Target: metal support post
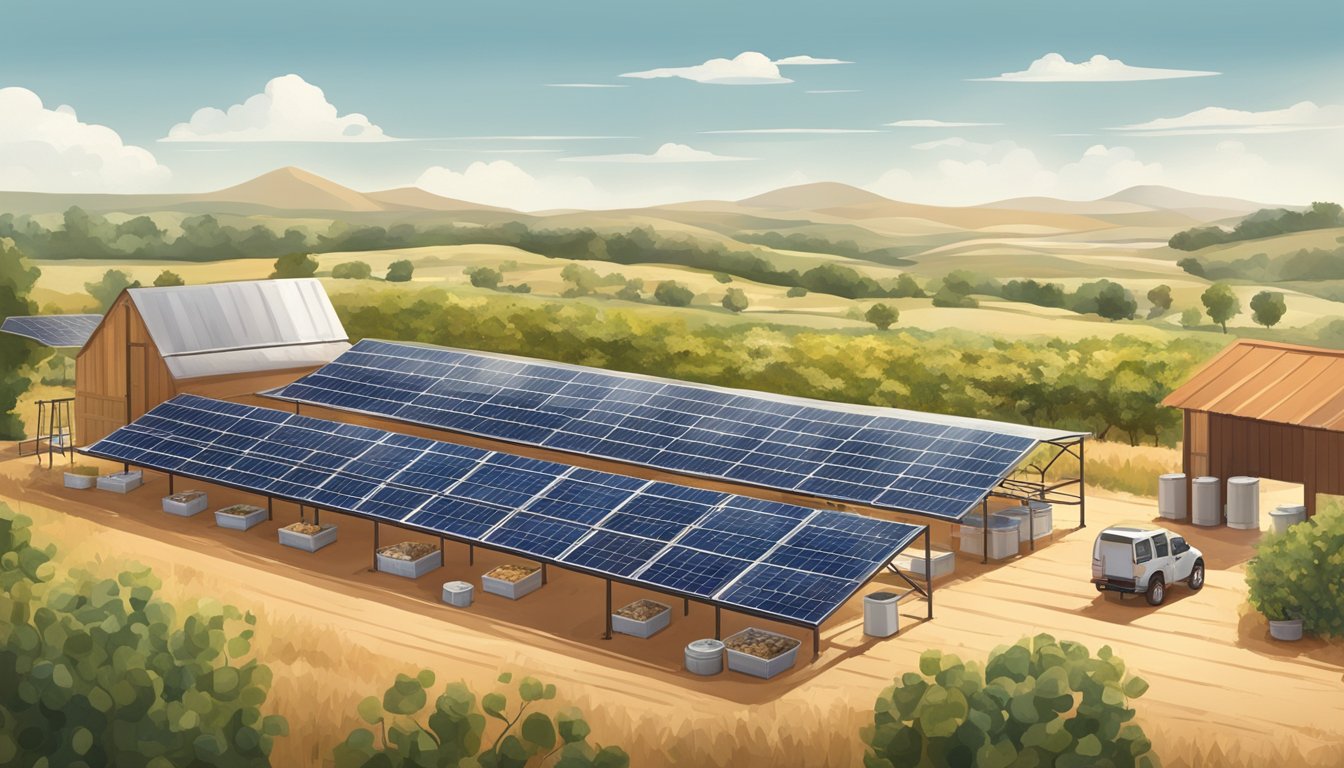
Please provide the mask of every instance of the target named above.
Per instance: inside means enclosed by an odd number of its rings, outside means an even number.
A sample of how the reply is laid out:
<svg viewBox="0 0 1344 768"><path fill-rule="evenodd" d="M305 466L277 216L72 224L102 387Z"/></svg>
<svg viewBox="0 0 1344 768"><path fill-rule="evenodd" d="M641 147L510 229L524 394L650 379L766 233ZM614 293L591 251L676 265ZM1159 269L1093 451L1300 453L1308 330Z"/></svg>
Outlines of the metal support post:
<svg viewBox="0 0 1344 768"><path fill-rule="evenodd" d="M989 542L989 520L988 501L987 498L982 501L983 544L982 564L987 564L988 560Z"/></svg>
<svg viewBox="0 0 1344 768"><path fill-rule="evenodd" d="M267 495L267 505L268 521L273 520L273 497Z"/></svg>
<svg viewBox="0 0 1344 768"><path fill-rule="evenodd" d="M931 549L931 536L929 526L925 526L924 539L925 563L925 571L927 595L926 594L927 612L927 619L931 620L933 617L933 592L934 590L932 578Z"/></svg>
<svg viewBox="0 0 1344 768"><path fill-rule="evenodd" d="M605 621L605 633L602 639L609 640L612 638L612 584L610 578L605 581L606 602Z"/></svg>
<svg viewBox="0 0 1344 768"><path fill-rule="evenodd" d="M1086 528L1086 501L1085 478L1085 438L1080 438L1078 443L1079 471L1079 496L1080 528Z"/></svg>
<svg viewBox="0 0 1344 768"><path fill-rule="evenodd" d="M469 544L469 565L474 565L474 545Z"/></svg>
<svg viewBox="0 0 1344 768"><path fill-rule="evenodd" d="M541 569L543 585L546 585L548 582L548 574L547 565L544 563L541 564Z"/></svg>
<svg viewBox="0 0 1344 768"><path fill-rule="evenodd" d="M721 608L715 605L715 639L721 639Z"/></svg>
<svg viewBox="0 0 1344 768"><path fill-rule="evenodd" d="M169 493L171 496L174 492L174 483L175 477L173 473L169 472L168 475L168 487Z"/></svg>
<svg viewBox="0 0 1344 768"><path fill-rule="evenodd" d="M683 616L689 616L689 598L683 598L684 608Z"/></svg>
<svg viewBox="0 0 1344 768"><path fill-rule="evenodd" d="M377 551L379 547L380 533L380 524L376 519L373 524L373 569L377 570Z"/></svg>
<svg viewBox="0 0 1344 768"><path fill-rule="evenodd" d="M813 660L815 661L819 656L820 632L819 626L813 627Z"/></svg>

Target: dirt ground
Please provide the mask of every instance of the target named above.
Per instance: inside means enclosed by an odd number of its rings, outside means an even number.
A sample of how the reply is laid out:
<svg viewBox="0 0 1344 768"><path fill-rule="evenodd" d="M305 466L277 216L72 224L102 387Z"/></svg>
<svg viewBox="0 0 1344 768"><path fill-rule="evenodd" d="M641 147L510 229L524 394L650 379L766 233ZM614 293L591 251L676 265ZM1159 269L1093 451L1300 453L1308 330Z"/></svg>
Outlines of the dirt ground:
<svg viewBox="0 0 1344 768"><path fill-rule="evenodd" d="M356 723L355 706L362 697L383 692L397 673L434 669L440 683L462 679L481 693L493 689L499 671L530 674L559 686L559 700L584 710L597 742L624 746L635 765L854 766L863 761L859 729L869 720L874 697L931 647L981 660L992 648L1042 631L1095 648L1108 644L1152 687L1137 703L1141 722L1167 766L1344 765L1344 645L1313 639L1286 645L1269 640L1265 621L1246 606L1243 572L1257 533L1172 525L1207 555L1207 587L1197 594L1177 585L1164 607L1152 609L1141 599L1099 595L1088 582L1092 537L1107 523L1154 519L1154 502L1089 489L1088 529L1076 529L1072 510L1058 513L1054 537L1029 555L981 567L978 557L958 557L956 574L937 583L934 621L924 621L924 602L903 603L900 635L883 640L863 636L860 596L822 627L821 658L811 663L808 633L724 611L723 632L761 625L804 641L796 668L768 682L733 673L700 679L681 670L681 649L689 640L714 634L714 611L696 603L685 616L678 601L616 585L615 606L645 596L674 604L673 624L649 641L621 636L602 641L605 605L601 580L552 568L546 588L517 602L479 594L469 610L451 609L438 601L440 584L453 578L477 582L480 574L509 558L478 549L470 566L465 546L448 543L443 568L415 582L372 571L372 523L328 514L322 519L340 525L340 541L314 555L281 547L274 530L299 516L294 505L275 503L275 520L245 532L218 529L209 513L182 519L158 511L167 478L147 471L147 485L127 495L63 489L60 472L36 468L32 458L15 459L11 450L0 464L0 499L35 519L38 539L58 543L65 566L97 562L109 570L130 559L154 567L171 599L215 598L259 613L257 653L276 673L270 706L290 720L291 736L279 740L272 760L276 766L326 765L332 748ZM213 508L251 499L240 493L179 479L175 489L206 488ZM1265 527L1273 504L1295 500L1291 486L1273 486L1261 496ZM417 537L384 527L383 544ZM868 590L903 585L890 575Z"/></svg>

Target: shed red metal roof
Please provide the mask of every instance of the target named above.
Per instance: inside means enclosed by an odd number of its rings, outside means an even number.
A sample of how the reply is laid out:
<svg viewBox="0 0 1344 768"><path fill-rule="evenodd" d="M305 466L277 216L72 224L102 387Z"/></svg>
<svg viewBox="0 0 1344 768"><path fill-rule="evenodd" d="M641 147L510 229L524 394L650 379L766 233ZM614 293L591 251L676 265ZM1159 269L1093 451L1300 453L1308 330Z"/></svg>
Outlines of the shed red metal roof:
<svg viewBox="0 0 1344 768"><path fill-rule="evenodd" d="M1344 432L1344 351L1283 344L1254 340L1239 340L1224 350L1163 400L1164 405L1279 423Z"/></svg>

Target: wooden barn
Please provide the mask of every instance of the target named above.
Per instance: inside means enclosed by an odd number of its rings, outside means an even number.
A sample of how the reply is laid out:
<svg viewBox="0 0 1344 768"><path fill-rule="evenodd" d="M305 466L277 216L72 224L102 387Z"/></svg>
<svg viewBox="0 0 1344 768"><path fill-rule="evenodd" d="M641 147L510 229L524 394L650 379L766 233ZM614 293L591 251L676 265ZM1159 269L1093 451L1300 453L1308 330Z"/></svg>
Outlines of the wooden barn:
<svg viewBox="0 0 1344 768"><path fill-rule="evenodd" d="M1164 405L1184 410L1183 466L1187 477L1212 476L1224 479L1240 475L1266 478L1303 485L1308 515L1315 514L1316 494L1344 495L1344 351L1242 339L1225 349L1164 400Z"/></svg>
<svg viewBox="0 0 1344 768"><path fill-rule="evenodd" d="M351 345L321 283L315 279L253 281L187 286L126 289L116 300L78 354L76 363L75 432L78 444L88 445L175 395L186 392L224 399L247 400L256 392L288 382L334 359Z"/></svg>

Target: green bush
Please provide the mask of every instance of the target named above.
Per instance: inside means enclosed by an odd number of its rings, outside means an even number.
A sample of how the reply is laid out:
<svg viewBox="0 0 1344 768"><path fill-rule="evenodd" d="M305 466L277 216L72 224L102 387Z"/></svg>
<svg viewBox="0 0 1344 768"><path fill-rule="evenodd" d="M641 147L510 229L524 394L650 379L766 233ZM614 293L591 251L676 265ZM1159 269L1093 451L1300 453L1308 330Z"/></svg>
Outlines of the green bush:
<svg viewBox="0 0 1344 768"><path fill-rule="evenodd" d="M148 569L122 572L114 581L74 568L60 583L52 583L55 548L33 546L29 520L0 505L0 714L0 764L13 768L64 766L237 766L267 766L274 737L288 733L285 719L260 712L272 680L269 668L249 658L255 617L230 606L204 604L184 616L155 594L160 585Z"/></svg>
<svg viewBox="0 0 1344 768"><path fill-rule="evenodd" d="M404 259L391 262L385 277L385 280L389 282L409 282L412 278L414 271L414 264L409 260Z"/></svg>
<svg viewBox="0 0 1344 768"><path fill-rule="evenodd" d="M721 305L726 309L734 313L739 313L745 310L749 307L749 301L745 293L741 289L733 288L729 288L721 300Z"/></svg>
<svg viewBox="0 0 1344 768"><path fill-rule="evenodd" d="M317 260L306 253L299 252L282 255L274 261L274 271L270 274L270 279L288 279L313 277L319 265Z"/></svg>
<svg viewBox="0 0 1344 768"><path fill-rule="evenodd" d="M331 274L334 279L367 279L371 277L372 269L368 263L361 261L350 261L341 263L334 266Z"/></svg>
<svg viewBox="0 0 1344 768"><path fill-rule="evenodd" d="M868 749L864 760L866 768L893 768L897 766L975 766L979 768L1008 768L1012 766L1053 766L1057 768L1155 768L1159 763L1141 727L1132 722L1136 712L1127 704L1149 688L1144 680L1127 674L1125 664L1104 646L1094 658L1083 645L1042 634L993 651L984 667L938 651L926 651L920 658L920 671L906 673L876 699L873 725L865 728L862 735Z"/></svg>
<svg viewBox="0 0 1344 768"><path fill-rule="evenodd" d="M476 696L464 683L449 683L422 720L419 716L428 704L427 690L435 683L433 671L424 670L414 677L400 674L381 699L370 696L359 703L358 712L366 724L377 728L377 732L358 727L334 750L335 768L401 768L445 766L478 766L482 768L522 768L532 762L539 766L555 755L555 768L627 768L630 759L620 747L600 747L588 743L590 728L577 709L561 709L553 715L531 709L536 703L555 699L555 685L545 685L528 676L518 683L519 704L511 715L507 695L499 692L488 693L477 702ZM500 730L486 745L488 717L501 722ZM499 676L500 683L509 684L513 675L506 673Z"/></svg>
<svg viewBox="0 0 1344 768"><path fill-rule="evenodd" d="M694 298L695 294L691 289L675 281L664 281L659 283L655 289L654 296L658 302L667 306L682 307L689 305Z"/></svg>
<svg viewBox="0 0 1344 768"><path fill-rule="evenodd" d="M1250 604L1272 620L1301 618L1304 631L1320 635L1344 636L1344 512L1332 509L1319 511L1310 521L1293 526L1283 533L1266 535L1259 542L1256 554L1246 567Z"/></svg>

